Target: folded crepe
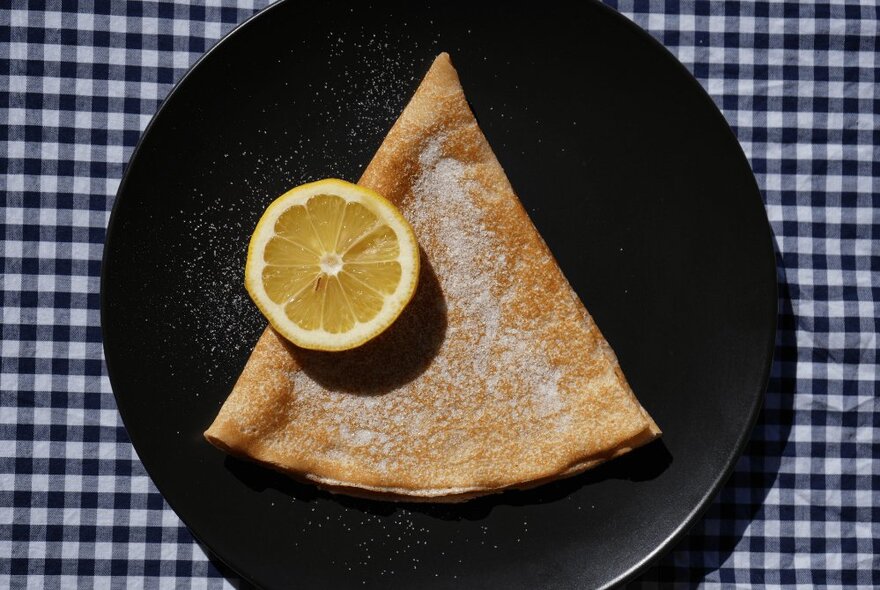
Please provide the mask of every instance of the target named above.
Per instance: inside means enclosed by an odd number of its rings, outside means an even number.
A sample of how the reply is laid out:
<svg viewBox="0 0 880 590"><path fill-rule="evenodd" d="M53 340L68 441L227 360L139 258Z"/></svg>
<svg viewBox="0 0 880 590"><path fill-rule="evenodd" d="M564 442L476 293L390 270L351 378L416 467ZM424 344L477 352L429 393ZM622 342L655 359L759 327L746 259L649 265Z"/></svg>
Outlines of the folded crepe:
<svg viewBox="0 0 880 590"><path fill-rule="evenodd" d="M583 471L654 439L661 433L631 391L614 354L562 272L519 201L468 106L455 69L446 53L440 54L359 181L394 202L411 224L421 245L421 272L418 290L403 314L385 333L357 349L339 353L308 351L295 347L269 327L260 338L235 387L204 437L223 451L258 462L334 492L393 500L454 502L511 488L526 488Z"/></svg>

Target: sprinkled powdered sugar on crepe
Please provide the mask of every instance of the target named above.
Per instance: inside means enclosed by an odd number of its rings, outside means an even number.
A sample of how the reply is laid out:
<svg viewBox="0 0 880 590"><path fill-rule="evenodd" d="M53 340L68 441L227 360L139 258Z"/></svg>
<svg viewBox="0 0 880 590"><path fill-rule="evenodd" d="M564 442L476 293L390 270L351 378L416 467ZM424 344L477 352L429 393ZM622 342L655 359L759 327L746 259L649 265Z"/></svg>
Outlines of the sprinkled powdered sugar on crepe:
<svg viewBox="0 0 880 590"><path fill-rule="evenodd" d="M452 382L454 389L465 390L477 386L492 394L502 391L505 385L514 381L513 387L524 394L521 398L508 398L506 411L530 412L539 417L556 414L564 408L556 389L560 374L552 368L542 350L527 350L525 342L517 336L532 329L522 317L519 325L502 326L501 317L511 292L500 288L509 270L506 258L494 232L486 227L483 210L475 197L481 188L466 178L466 166L455 159L443 156L443 135L431 137L419 157L420 173L413 187L414 200L407 210L416 235L449 236L443 240L425 240L429 257L441 271L439 279L451 314L457 316L451 319L444 346L460 347L460 351L438 355L438 362L432 367ZM462 374L460 365L448 363L450 359L472 356L472 373ZM483 380L482 385L470 382L474 375ZM561 422L545 426L563 426Z"/></svg>

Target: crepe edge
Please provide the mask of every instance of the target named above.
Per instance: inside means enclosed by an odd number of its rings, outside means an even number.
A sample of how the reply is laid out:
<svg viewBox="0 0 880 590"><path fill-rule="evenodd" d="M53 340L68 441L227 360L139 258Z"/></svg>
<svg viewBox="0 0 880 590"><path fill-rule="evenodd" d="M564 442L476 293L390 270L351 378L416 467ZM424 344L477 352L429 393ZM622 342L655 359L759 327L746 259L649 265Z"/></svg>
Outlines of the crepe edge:
<svg viewBox="0 0 880 590"><path fill-rule="evenodd" d="M314 485L330 493L365 499L387 501L421 503L460 503L479 497L491 495L513 490L524 491L555 481L573 477L613 459L626 454L660 437L661 431L645 412L649 425L643 430L609 451L579 460L560 472L532 480L490 488L471 487L410 489L406 488L376 486L352 482L347 482L319 476L311 473L291 469L283 465L269 460L256 458L251 454L231 446L224 441L221 433L211 433L218 424L214 424L204 434L205 439L214 446L229 455L268 467L301 483Z"/></svg>

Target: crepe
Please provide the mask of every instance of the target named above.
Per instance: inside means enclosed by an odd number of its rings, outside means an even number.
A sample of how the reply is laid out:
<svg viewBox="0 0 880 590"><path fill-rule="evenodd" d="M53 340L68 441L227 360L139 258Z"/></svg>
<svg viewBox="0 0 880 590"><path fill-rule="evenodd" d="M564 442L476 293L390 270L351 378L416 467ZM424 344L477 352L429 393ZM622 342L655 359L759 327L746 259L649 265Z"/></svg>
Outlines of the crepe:
<svg viewBox="0 0 880 590"><path fill-rule="evenodd" d="M611 349L565 277L519 201L468 106L457 74L446 53L439 55L359 181L393 201L412 225L421 247L421 281L412 302L389 330L361 347L345 352L317 352L296 348L269 327L261 337L233 390L205 435L208 441L228 453L250 459L335 492L397 500L451 502L512 488L525 488L581 472L654 439L660 432L632 392Z"/></svg>

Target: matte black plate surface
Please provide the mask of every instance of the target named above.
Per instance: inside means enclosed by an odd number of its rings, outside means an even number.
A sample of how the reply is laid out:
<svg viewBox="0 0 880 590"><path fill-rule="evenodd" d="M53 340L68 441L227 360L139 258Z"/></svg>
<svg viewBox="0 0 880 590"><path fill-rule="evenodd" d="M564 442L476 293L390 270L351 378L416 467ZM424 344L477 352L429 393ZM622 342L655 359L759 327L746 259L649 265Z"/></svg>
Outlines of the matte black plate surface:
<svg viewBox="0 0 880 590"><path fill-rule="evenodd" d="M202 542L243 576L267 588L583 588L609 585L633 576L672 544L701 513L725 480L747 439L761 401L771 361L776 307L774 258L766 215L748 163L719 111L685 69L661 46L627 20L599 4L523 11L509 4L499 11L476 3L396 8L289 2L274 6L242 26L211 51L172 92L141 141L123 179L108 232L102 284L102 312L106 359L114 392L134 446L162 494ZM616 351L634 390L666 434L660 441L590 473L528 492L508 493L455 506L400 505L335 497L222 454L201 438L245 363L264 322L241 286L246 244L263 207L295 184L332 175L356 181L435 55L450 51L474 111L520 197L570 280Z"/></svg>

